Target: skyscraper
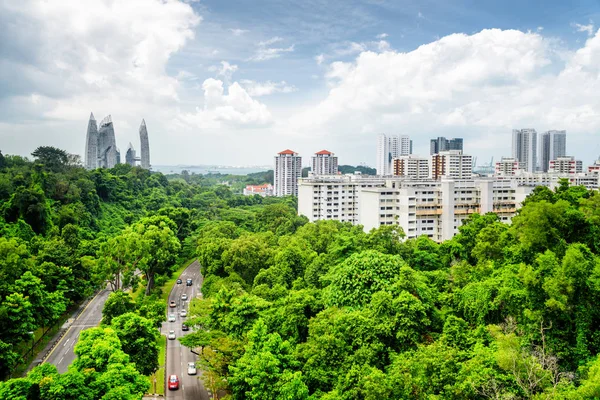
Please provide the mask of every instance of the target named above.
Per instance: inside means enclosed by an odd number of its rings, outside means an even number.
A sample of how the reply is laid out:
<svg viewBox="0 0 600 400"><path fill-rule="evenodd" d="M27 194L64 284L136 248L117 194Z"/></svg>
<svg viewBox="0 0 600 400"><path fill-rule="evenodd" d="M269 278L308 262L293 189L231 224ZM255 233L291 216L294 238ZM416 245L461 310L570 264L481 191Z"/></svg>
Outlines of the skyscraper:
<svg viewBox="0 0 600 400"><path fill-rule="evenodd" d="M314 154L316 155L312 157L312 166L311 170L313 174L318 175L334 175L338 173L338 157L335 157L334 154L326 150L322 150Z"/></svg>
<svg viewBox="0 0 600 400"><path fill-rule="evenodd" d="M116 142L114 129L112 120L110 114L101 121L98 136L98 151L99 163L98 167L107 168L112 168L116 165L118 160Z"/></svg>
<svg viewBox="0 0 600 400"><path fill-rule="evenodd" d="M125 156L126 165L127 163L133 167L135 167L136 161L136 152L131 143L130 142Z"/></svg>
<svg viewBox="0 0 600 400"><path fill-rule="evenodd" d="M98 167L98 130L96 121L92 112L89 119L87 132L86 139L85 162L85 167L88 169L94 169Z"/></svg>
<svg viewBox="0 0 600 400"><path fill-rule="evenodd" d="M298 196L298 179L301 178L302 172L302 166L301 157L293 151L288 149L281 152L275 158L274 181L274 195L279 197L291 195Z"/></svg>
<svg viewBox="0 0 600 400"><path fill-rule="evenodd" d="M523 129L521 130L513 130L512 145L512 157L522 164L525 171L530 172L535 172L537 165L537 132L533 129Z"/></svg>
<svg viewBox="0 0 600 400"><path fill-rule="evenodd" d="M541 157L541 163L540 167L543 172L548 172L550 161L566 156L566 131L551 130L541 134L541 141L540 145Z"/></svg>
<svg viewBox="0 0 600 400"><path fill-rule="evenodd" d="M377 158L376 163L377 175L393 175L393 169L392 160L401 156L407 156L412 154L412 142L408 135L400 135L402 136L379 134L377 140Z"/></svg>
<svg viewBox="0 0 600 400"><path fill-rule="evenodd" d="M145 169L150 169L150 156L148 136L145 120L143 119L140 126L139 130L141 150L141 167Z"/></svg>
<svg viewBox="0 0 600 400"><path fill-rule="evenodd" d="M463 138L453 138L449 140L444 137L439 137L436 139L430 139L430 155L441 153L440 152L452 150L459 150L463 151Z"/></svg>

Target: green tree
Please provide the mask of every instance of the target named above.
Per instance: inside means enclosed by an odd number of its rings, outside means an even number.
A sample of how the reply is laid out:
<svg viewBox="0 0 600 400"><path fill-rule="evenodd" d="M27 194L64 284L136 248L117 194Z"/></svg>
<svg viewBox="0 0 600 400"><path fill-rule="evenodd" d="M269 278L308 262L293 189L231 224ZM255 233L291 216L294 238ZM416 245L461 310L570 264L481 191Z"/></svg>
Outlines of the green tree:
<svg viewBox="0 0 600 400"><path fill-rule="evenodd" d="M158 333L152 321L131 312L119 316L112 319L111 326L115 331L121 342L122 350L129 355L132 362L136 365L136 369L143 375L150 375L158 369L158 356L159 350L157 341L158 339Z"/></svg>
<svg viewBox="0 0 600 400"><path fill-rule="evenodd" d="M135 304L130 294L126 292L120 291L113 291L108 297L104 305L102 312L102 323L106 325L110 325L113 319L124 314L129 313L135 310Z"/></svg>
<svg viewBox="0 0 600 400"><path fill-rule="evenodd" d="M58 172L62 171L69 161L69 157L67 152L63 150L50 146L40 146L33 151L32 156L37 160L35 161L42 164L48 169L54 172Z"/></svg>

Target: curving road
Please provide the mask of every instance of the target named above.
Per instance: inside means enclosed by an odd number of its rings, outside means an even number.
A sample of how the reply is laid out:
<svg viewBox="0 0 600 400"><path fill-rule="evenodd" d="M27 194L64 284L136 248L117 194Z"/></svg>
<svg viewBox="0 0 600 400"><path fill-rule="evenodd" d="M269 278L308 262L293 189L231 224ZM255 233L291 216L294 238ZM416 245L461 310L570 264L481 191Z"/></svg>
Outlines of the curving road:
<svg viewBox="0 0 600 400"><path fill-rule="evenodd" d="M70 326L65 334L46 359L45 362L55 365L59 373L63 373L67 371L69 365L75 360L74 347L78 340L81 331L88 328L98 326L102 318L102 310L110 292L109 290L105 289L97 294L84 309L76 319L67 322Z"/></svg>
<svg viewBox="0 0 600 400"><path fill-rule="evenodd" d="M168 399L193 399L210 400L209 395L200 378L200 371L198 368L198 375L192 376L187 374L187 366L188 362L196 362L197 356L191 352L189 348L182 346L178 340L167 340L167 367L165 371L165 376L167 380L169 375L174 374L178 376L180 381L180 389L175 391L168 390L168 382L165 383L165 394ZM161 328L161 333L167 335L170 330L175 331L177 339L191 331L181 331L182 324L187 318L179 316L182 309L188 310L189 300L200 295L200 290L203 278L200 272L200 265L197 260L187 267L179 277L182 281L182 284L176 284L170 294L168 302L175 301L177 306L174 308L170 308L167 303L167 314L176 314L176 322L164 322ZM191 278L193 282L193 286L186 286L186 279ZM181 300L181 295L185 293L189 299L186 301Z"/></svg>

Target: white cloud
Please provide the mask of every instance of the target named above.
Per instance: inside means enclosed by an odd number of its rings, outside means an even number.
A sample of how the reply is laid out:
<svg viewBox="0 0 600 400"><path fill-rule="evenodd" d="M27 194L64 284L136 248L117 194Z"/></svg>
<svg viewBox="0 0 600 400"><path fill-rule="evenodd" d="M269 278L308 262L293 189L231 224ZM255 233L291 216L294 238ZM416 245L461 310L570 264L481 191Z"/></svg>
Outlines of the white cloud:
<svg viewBox="0 0 600 400"><path fill-rule="evenodd" d="M417 14L417 18L421 19L425 19L424 15L419 11Z"/></svg>
<svg viewBox="0 0 600 400"><path fill-rule="evenodd" d="M248 32L249 32L249 30L239 29L240 28L237 28L233 29L229 29L230 32L235 36L240 36Z"/></svg>
<svg viewBox="0 0 600 400"><path fill-rule="evenodd" d="M208 68L209 71L217 73L217 76L221 76L228 83L231 79L233 74L238 70L238 66L230 63L226 61L221 61L221 66L212 66Z"/></svg>
<svg viewBox="0 0 600 400"><path fill-rule="evenodd" d="M377 39L381 40L387 38L389 35L386 33L381 33L376 36Z"/></svg>
<svg viewBox="0 0 600 400"><path fill-rule="evenodd" d="M253 56L249 58L249 61L264 61L280 57L283 53L294 52L294 45L287 47L269 47L272 45L279 42L283 41L283 38L277 36L267 40L259 42L256 52Z"/></svg>
<svg viewBox="0 0 600 400"><path fill-rule="evenodd" d="M287 84L285 81L277 82L268 81L264 82L259 82L251 80L240 80L240 84L244 87L250 96L254 97L258 97L268 95L275 93L291 93L297 91L297 89L295 86Z"/></svg>
<svg viewBox="0 0 600 400"><path fill-rule="evenodd" d="M584 25L576 23L573 23L572 26L579 32L585 32L589 35L587 36L592 36L594 33L594 25L592 21L587 25Z"/></svg>
<svg viewBox="0 0 600 400"><path fill-rule="evenodd" d="M241 128L247 128L267 125L272 122L272 117L266 106L258 101L251 98L250 94L239 84L235 82L228 87L228 94L224 93L223 81L210 78L205 80L202 86L204 93L204 104L203 108L197 108L195 113L183 113L178 116L176 123L180 125L195 126L199 128L219 128L227 126Z"/></svg>
<svg viewBox="0 0 600 400"><path fill-rule="evenodd" d="M324 54L320 54L316 56L315 55L315 60L318 65L320 65L324 62L325 58Z"/></svg>
<svg viewBox="0 0 600 400"><path fill-rule="evenodd" d="M538 33L491 29L471 35L461 34L450 35L406 53L364 51L352 62L335 62L330 64L325 76L332 87L325 99L292 117L288 124L291 133L313 132L317 135L345 137L351 133L364 137L380 132L401 132L413 135L416 144L433 134L442 134L464 136L469 150L475 153L480 145L475 139L483 134L503 139L497 143L496 149L509 154L509 133L512 128L533 126L539 130L550 129L567 129L574 143L578 136L600 131L600 99L597 95L600 90L600 33L589 39L583 47L575 52L566 52L556 48L556 41L546 39Z"/></svg>

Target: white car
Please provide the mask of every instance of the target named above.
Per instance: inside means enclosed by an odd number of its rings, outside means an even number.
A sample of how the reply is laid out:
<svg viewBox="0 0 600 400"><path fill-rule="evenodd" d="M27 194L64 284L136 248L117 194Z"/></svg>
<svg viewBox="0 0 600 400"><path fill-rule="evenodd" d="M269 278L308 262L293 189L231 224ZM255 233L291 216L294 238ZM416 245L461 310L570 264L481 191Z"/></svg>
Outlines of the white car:
<svg viewBox="0 0 600 400"><path fill-rule="evenodd" d="M181 296L181 300L187 300L188 298L187 294L185 293L184 292Z"/></svg>
<svg viewBox="0 0 600 400"><path fill-rule="evenodd" d="M185 317L187 316L187 312L185 309L180 311L180 315L181 317Z"/></svg>
<svg viewBox="0 0 600 400"><path fill-rule="evenodd" d="M196 367L194 362L188 362L188 375L196 375L197 371Z"/></svg>
<svg viewBox="0 0 600 400"><path fill-rule="evenodd" d="M176 320L176 315L174 314L169 314L168 317L168 322L175 322Z"/></svg>
<svg viewBox="0 0 600 400"><path fill-rule="evenodd" d="M175 331L174 330L170 330L168 334L168 338L169 340L173 340L176 339Z"/></svg>

